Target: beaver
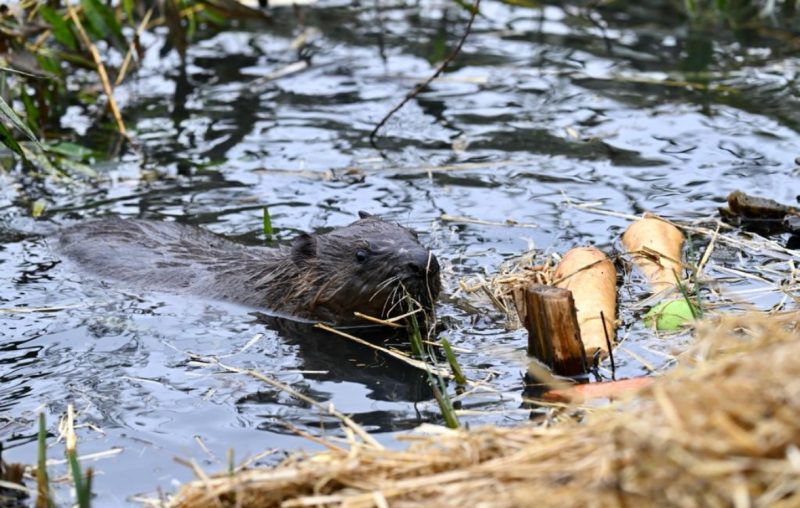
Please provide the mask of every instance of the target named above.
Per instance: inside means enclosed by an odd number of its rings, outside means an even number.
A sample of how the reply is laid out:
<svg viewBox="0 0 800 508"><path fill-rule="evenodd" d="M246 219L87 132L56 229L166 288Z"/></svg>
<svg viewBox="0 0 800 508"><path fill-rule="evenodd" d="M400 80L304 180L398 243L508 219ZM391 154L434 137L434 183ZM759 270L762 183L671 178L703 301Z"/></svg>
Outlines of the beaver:
<svg viewBox="0 0 800 508"><path fill-rule="evenodd" d="M116 280L137 288L194 294L262 308L303 319L327 321L342 325L364 324L353 312L386 318L398 315L407 310L404 295L408 294L430 313L441 288L439 263L434 255L419 243L416 233L402 226L359 211L359 219L349 225L321 234L300 234L289 244L274 248L242 245L202 229L177 223L138 219L105 218L90 221L66 228L57 237L60 252L100 278Z"/></svg>

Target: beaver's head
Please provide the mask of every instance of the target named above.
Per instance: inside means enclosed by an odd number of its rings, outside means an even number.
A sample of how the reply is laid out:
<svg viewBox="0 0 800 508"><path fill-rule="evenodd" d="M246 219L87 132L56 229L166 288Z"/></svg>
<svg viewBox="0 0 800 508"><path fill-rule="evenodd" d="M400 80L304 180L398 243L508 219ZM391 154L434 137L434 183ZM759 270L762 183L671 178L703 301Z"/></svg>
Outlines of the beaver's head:
<svg viewBox="0 0 800 508"><path fill-rule="evenodd" d="M319 235L302 234L292 242L291 253L293 261L311 272L312 276L305 281L313 287L307 294L310 298L308 311L319 318L343 324L363 324L364 321L354 316L354 312L385 318L399 315L408 310L405 300L406 294L420 304L429 314L441 289L440 268L436 257L426 248L419 243L416 233L400 225L386 221L363 212L359 212L360 219L347 226Z"/></svg>

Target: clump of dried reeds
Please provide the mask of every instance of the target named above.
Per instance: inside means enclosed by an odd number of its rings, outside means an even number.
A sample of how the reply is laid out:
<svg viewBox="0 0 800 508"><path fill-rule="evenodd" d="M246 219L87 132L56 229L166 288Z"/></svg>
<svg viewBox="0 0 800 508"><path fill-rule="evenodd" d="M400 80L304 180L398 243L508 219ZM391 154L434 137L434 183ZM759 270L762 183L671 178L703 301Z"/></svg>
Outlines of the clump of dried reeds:
<svg viewBox="0 0 800 508"><path fill-rule="evenodd" d="M412 445L405 451L389 451L358 443L347 449L332 445L326 453L289 459L274 468L252 469L235 474L202 479L184 486L171 502L171 506L295 506L560 506L799 506L800 495L800 312L780 316L750 315L722 318L700 325L697 344L683 355L680 365L629 400L591 413L580 423L572 421L552 426L491 427L468 431L443 430L432 436L407 436Z"/></svg>
<svg viewBox="0 0 800 508"><path fill-rule="evenodd" d="M555 266L559 263L556 255L541 256L531 249L522 255L506 262L501 265L497 274L488 279L481 276L476 276L469 279L459 281L459 291L467 295L482 296L487 297L493 307L505 315L507 329L517 329L522 327L516 307L521 302L524 289L531 284L551 285L554 281Z"/></svg>

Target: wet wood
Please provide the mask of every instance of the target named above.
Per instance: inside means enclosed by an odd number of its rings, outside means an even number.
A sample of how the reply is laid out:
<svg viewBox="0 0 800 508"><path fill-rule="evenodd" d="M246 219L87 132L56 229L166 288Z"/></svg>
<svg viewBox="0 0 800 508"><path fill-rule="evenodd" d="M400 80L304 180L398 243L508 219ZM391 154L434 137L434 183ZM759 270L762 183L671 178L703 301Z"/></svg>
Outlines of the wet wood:
<svg viewBox="0 0 800 508"><path fill-rule="evenodd" d="M787 215L793 215L800 216L800 211L796 208L782 204L774 200L755 196L749 195L739 190L733 192L728 196L727 201L730 213L743 218L766 219L774 219L781 220Z"/></svg>
<svg viewBox="0 0 800 508"><path fill-rule="evenodd" d="M592 247L578 247L567 252L557 267L554 276L554 286L571 290L575 303L580 333L586 354L589 359L594 359L596 355L605 356L609 353L608 348L615 342L616 328L616 270L613 263L602 251Z"/></svg>
<svg viewBox="0 0 800 508"><path fill-rule="evenodd" d="M764 236L769 236L789 232L793 234L800 234L800 209L780 203L771 199L752 196L738 190L731 193L727 199L728 207L719 207L721 218L730 224Z"/></svg>
<svg viewBox="0 0 800 508"><path fill-rule="evenodd" d="M662 291L676 286L677 282L682 276L681 254L684 241L683 233L676 227L668 222L653 216L647 216L631 224L622 237L622 242L626 249L631 255L633 263L640 269L647 279L654 293Z"/></svg>
<svg viewBox="0 0 800 508"><path fill-rule="evenodd" d="M528 332L528 353L552 369L555 374L569 376L579 375L587 372L587 364L572 293L568 290L549 286L535 284L527 287L524 292L524 315L519 315Z"/></svg>
<svg viewBox="0 0 800 508"><path fill-rule="evenodd" d="M553 402L571 402L578 403L593 399L604 398L612 400L619 398L651 384L654 378L641 377L614 381L574 385L568 388L548 391L541 395L542 399Z"/></svg>

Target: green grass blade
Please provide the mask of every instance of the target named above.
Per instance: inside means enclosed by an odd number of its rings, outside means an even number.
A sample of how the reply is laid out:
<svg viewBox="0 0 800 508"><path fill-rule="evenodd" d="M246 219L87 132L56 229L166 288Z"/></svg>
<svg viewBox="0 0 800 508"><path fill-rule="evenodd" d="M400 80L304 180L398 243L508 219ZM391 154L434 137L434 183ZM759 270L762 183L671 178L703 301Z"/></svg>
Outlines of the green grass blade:
<svg viewBox="0 0 800 508"><path fill-rule="evenodd" d="M12 132L2 123L0 121L0 142L14 152L19 155L24 159L26 158L25 154L19 144L14 137Z"/></svg>
<svg viewBox="0 0 800 508"><path fill-rule="evenodd" d="M63 45L73 51L77 50L77 42L71 30L68 22L52 8L45 5L40 5L40 12L45 21L49 23L53 34L56 40Z"/></svg>
<svg viewBox="0 0 800 508"><path fill-rule="evenodd" d="M457 384L461 385L465 385L467 381L453 352L448 340L444 338L441 339L441 344L443 348L448 362L450 366L453 373L454 378Z"/></svg>
<svg viewBox="0 0 800 508"><path fill-rule="evenodd" d="M273 229L270 214L267 206L263 207L263 223L262 227L264 235L270 240L273 234Z"/></svg>
<svg viewBox="0 0 800 508"><path fill-rule="evenodd" d="M36 508L50 508L54 506L50 495L49 482L46 466L46 436L47 434L44 414L40 412L39 419L38 446L38 456L36 476L37 482L37 498L35 504Z"/></svg>
<svg viewBox="0 0 800 508"><path fill-rule="evenodd" d="M93 469L91 467L87 469L85 482L84 487L86 495L87 501L86 508L90 507L91 501L91 497L93 481Z"/></svg>
<svg viewBox="0 0 800 508"><path fill-rule="evenodd" d="M38 107L34 102L32 97L26 92L25 87L21 87L19 91L19 96L24 106L27 123L32 130L36 129L39 124L40 116Z"/></svg>
<svg viewBox="0 0 800 508"><path fill-rule="evenodd" d="M424 350L420 328L415 314L411 314L407 320L407 331L413 356L417 358L424 358ZM409 308L413 308L411 300L407 295L406 300L409 304Z"/></svg>
<svg viewBox="0 0 800 508"><path fill-rule="evenodd" d="M459 428L460 424L456 415L449 397L443 387L444 386L440 378L437 382L431 375L430 383L436 400L447 427L453 429Z"/></svg>
<svg viewBox="0 0 800 508"><path fill-rule="evenodd" d="M26 123L19 118L19 117L7 103L0 96L0 118L4 120L23 132L34 142L39 146L39 140Z"/></svg>
<svg viewBox="0 0 800 508"><path fill-rule="evenodd" d="M111 9L98 0L81 0L80 4L88 22L90 32L98 39L102 39L109 38L118 51L124 53L127 51L127 45L120 26L117 22Z"/></svg>
<svg viewBox="0 0 800 508"><path fill-rule="evenodd" d="M82 501L84 490L82 474L80 469L80 465L77 459L77 454L75 450L68 450L67 452L70 471L72 476L78 503L77 503L80 508L84 508L86 506Z"/></svg>
<svg viewBox="0 0 800 508"><path fill-rule="evenodd" d="M78 508L91 508L91 476L87 474L87 480L85 483L83 477L76 450L68 450L67 452L69 465L75 488Z"/></svg>
<svg viewBox="0 0 800 508"><path fill-rule="evenodd" d="M48 152L71 158L78 161L86 161L98 155L94 151L82 145L65 141L64 141L53 144L49 144L46 148Z"/></svg>
<svg viewBox="0 0 800 508"><path fill-rule="evenodd" d="M683 283L677 273L673 272L676 282L677 287L683 298L688 306L694 320L696 320L702 317L702 313L696 304L692 302L692 298L687 289Z"/></svg>
<svg viewBox="0 0 800 508"><path fill-rule="evenodd" d="M122 0L122 6L129 24L134 27L134 14L135 0Z"/></svg>

